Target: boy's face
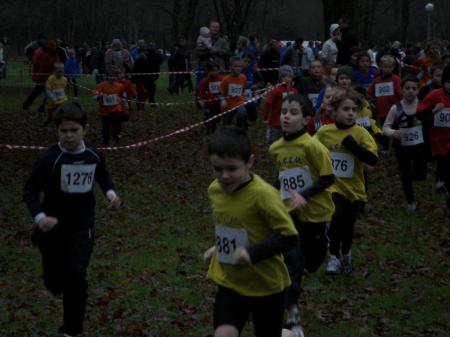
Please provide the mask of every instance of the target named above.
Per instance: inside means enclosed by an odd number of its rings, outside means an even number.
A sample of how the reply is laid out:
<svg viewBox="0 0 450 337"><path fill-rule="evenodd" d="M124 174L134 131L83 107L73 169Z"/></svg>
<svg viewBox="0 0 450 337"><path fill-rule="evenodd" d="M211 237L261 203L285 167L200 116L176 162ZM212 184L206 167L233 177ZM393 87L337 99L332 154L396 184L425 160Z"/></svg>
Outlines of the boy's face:
<svg viewBox="0 0 450 337"><path fill-rule="evenodd" d="M383 74L388 75L392 74L394 69L394 65L393 65L389 63L382 62L380 66L380 68Z"/></svg>
<svg viewBox="0 0 450 337"><path fill-rule="evenodd" d="M366 69L370 68L371 62L369 58L370 57L364 56L360 58L358 64L359 68Z"/></svg>
<svg viewBox="0 0 450 337"><path fill-rule="evenodd" d="M286 85L291 85L293 80L293 78L289 75L285 75L281 77L281 80L282 82L288 84Z"/></svg>
<svg viewBox="0 0 450 337"><path fill-rule="evenodd" d="M243 62L239 60L240 61L236 60L231 65L231 70L232 74L236 75L241 73L243 66Z"/></svg>
<svg viewBox="0 0 450 337"><path fill-rule="evenodd" d="M282 105L280 118L281 122L281 126L284 133L291 134L297 132L303 129L306 123L301 107L299 103L294 101L288 102L290 101L284 101Z"/></svg>
<svg viewBox="0 0 450 337"><path fill-rule="evenodd" d="M86 128L80 124L74 121L62 121L62 122L57 129L59 141L62 146L69 151L73 151L78 150L83 140L86 133Z"/></svg>
<svg viewBox="0 0 450 337"><path fill-rule="evenodd" d="M252 60L246 57L243 59L243 67L245 68L249 67L252 62Z"/></svg>
<svg viewBox="0 0 450 337"><path fill-rule="evenodd" d="M345 99L345 100L341 102L336 111L334 116L335 116L336 121L345 125L353 125L355 122L357 106L355 102L353 100L349 99Z"/></svg>
<svg viewBox="0 0 450 337"><path fill-rule="evenodd" d="M210 161L213 168L214 175L216 179L218 179L219 183L223 190L227 193L232 193L238 187L242 184L250 179L250 170L253 164L255 158L251 156L247 163L243 160L238 158L221 157L215 154L210 156Z"/></svg>
<svg viewBox="0 0 450 337"><path fill-rule="evenodd" d="M55 69L54 71L55 77L60 78L64 75L64 69L62 68L58 68L60 67L56 68Z"/></svg>
<svg viewBox="0 0 450 337"><path fill-rule="evenodd" d="M406 81L403 86L402 89L403 98L407 101L413 101L416 97L418 93L419 87L418 88L418 83L411 81Z"/></svg>
<svg viewBox="0 0 450 337"><path fill-rule="evenodd" d="M217 77L219 73L219 69L215 67L211 69L208 73L209 76L212 77Z"/></svg>
<svg viewBox="0 0 450 337"><path fill-rule="evenodd" d="M320 78L322 75L322 64L319 62L313 62L311 63L310 74L315 78Z"/></svg>
<svg viewBox="0 0 450 337"><path fill-rule="evenodd" d="M432 79L433 83L440 85L441 85L442 73L444 72L440 69L436 69L433 74Z"/></svg>
<svg viewBox="0 0 450 337"><path fill-rule="evenodd" d="M344 74L342 74L337 78L337 82L338 86L342 88L347 90L350 89L352 82L351 78L348 76Z"/></svg>

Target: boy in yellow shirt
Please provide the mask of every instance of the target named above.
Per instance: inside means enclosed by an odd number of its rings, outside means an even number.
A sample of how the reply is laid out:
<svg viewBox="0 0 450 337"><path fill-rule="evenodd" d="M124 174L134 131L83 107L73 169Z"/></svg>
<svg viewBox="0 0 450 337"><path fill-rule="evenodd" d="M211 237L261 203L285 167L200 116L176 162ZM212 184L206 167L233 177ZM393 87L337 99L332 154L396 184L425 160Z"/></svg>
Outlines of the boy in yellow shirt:
<svg viewBox="0 0 450 337"><path fill-rule="evenodd" d="M355 222L358 214L362 212L367 198L364 175L364 169L365 165L372 167L378 162L377 146L373 138L367 130L355 123L358 100L356 94L351 91L340 91L333 96L331 103L334 111L335 123L322 126L314 136L329 149L336 178L336 182L330 187L335 207L335 212L331 221L329 234L330 238L330 257L326 269L326 273L335 274L341 272L348 274L353 271L351 249Z"/></svg>
<svg viewBox="0 0 450 337"><path fill-rule="evenodd" d="M285 261L290 273L292 284L287 292L286 305L288 312L286 326L292 330L299 329L299 318L298 301L300 294L300 285L304 268L309 272L315 272L324 261L327 251L326 224L331 220L334 210L334 205L328 188L333 184L335 178L329 152L319 141L305 132L306 120L303 110L307 103L306 99L298 94L286 96L282 104L280 118L283 137L270 146L269 151L275 162L279 173L279 179L281 199L287 202L288 207L292 210L292 216L300 237L300 245L285 254Z"/></svg>
<svg viewBox="0 0 450 337"><path fill-rule="evenodd" d="M290 284L289 273L283 261L282 252L296 246L298 241L297 232L288 213L275 188L250 171L254 161L249 140L244 130L238 127L228 126L216 130L209 140L208 150L215 177L208 190L208 195L212 205L215 228L215 245L206 251L204 255L205 260L211 260L207 276L219 285L214 308L214 322L215 336L230 337L238 337L251 313L256 337L281 337L284 311L284 298L285 290Z"/></svg>
<svg viewBox="0 0 450 337"><path fill-rule="evenodd" d="M67 95L67 89L68 81L64 74L64 63L57 62L54 66L54 73L50 75L45 84L47 98L46 101L46 109L48 114L48 118L44 124L45 127L54 120L55 114L58 107L68 100Z"/></svg>

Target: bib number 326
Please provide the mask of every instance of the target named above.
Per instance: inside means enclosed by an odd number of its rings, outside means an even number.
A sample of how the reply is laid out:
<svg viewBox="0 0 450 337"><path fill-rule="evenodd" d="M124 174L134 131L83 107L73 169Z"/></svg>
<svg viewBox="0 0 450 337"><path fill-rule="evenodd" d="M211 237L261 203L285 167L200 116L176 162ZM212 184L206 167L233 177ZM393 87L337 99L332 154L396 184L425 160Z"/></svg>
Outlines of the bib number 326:
<svg viewBox="0 0 450 337"><path fill-rule="evenodd" d="M330 154L334 171L336 176L340 178L350 178L353 176L355 161L355 159L353 155L347 153L335 152L331 152Z"/></svg>
<svg viewBox="0 0 450 337"><path fill-rule="evenodd" d="M60 186L62 191L68 193L85 193L91 191L94 179L96 164L82 165L63 164L61 168Z"/></svg>
<svg viewBox="0 0 450 337"><path fill-rule="evenodd" d="M248 243L248 235L247 231L243 228L233 228L222 226L215 226L215 236L216 252L218 261L222 263L231 264L237 264L234 259L234 254L238 246L239 247L245 247Z"/></svg>

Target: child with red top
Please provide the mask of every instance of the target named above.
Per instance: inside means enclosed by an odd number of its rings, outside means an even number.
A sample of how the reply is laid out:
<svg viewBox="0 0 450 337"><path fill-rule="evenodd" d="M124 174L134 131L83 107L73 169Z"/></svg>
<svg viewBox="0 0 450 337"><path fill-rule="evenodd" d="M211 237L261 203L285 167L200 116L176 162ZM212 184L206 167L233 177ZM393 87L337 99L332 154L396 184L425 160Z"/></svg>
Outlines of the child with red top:
<svg viewBox="0 0 450 337"><path fill-rule="evenodd" d="M245 101L244 96L244 90L247 81L246 76L241 73L243 68L243 61L238 57L235 56L230 58L231 73L223 78L220 87L220 95L219 93L221 108L222 112L232 110L223 117L224 126L232 123L233 116L236 115L237 126L244 128L247 128L247 114L244 105Z"/></svg>
<svg viewBox="0 0 450 337"><path fill-rule="evenodd" d="M442 88L431 91L417 107L417 117L426 121L427 131L432 154L435 157L439 171L443 173L444 183L445 183L447 207L450 209L450 64L444 68L442 76Z"/></svg>
<svg viewBox="0 0 450 337"><path fill-rule="evenodd" d="M94 89L94 99L99 101L99 113L102 118L102 129L103 143L105 146L109 146L110 134L117 143L118 142L121 130L121 125L123 105L122 101L125 96L125 90L123 84L118 81L118 76L120 72L113 69L109 71L108 79L98 84Z"/></svg>
<svg viewBox="0 0 450 337"><path fill-rule="evenodd" d="M119 76L119 82L122 83L122 84L124 88L124 92L126 99L123 100L122 120L124 121L128 121L130 116L131 103L136 100L137 96L136 90L134 88L130 80L125 77L127 76L123 73L122 72Z"/></svg>
<svg viewBox="0 0 450 337"><path fill-rule="evenodd" d="M321 107L317 110L315 115L311 118L309 120L307 124L306 130L310 135L314 135L319 128L323 125L335 123L331 115L334 112L330 104L332 97L335 93L337 89L333 86L329 85L325 88L325 91L322 102Z"/></svg>
<svg viewBox="0 0 450 337"><path fill-rule="evenodd" d="M380 64L380 74L377 76L368 89L367 94L368 98L374 101L376 108L375 115L380 125L383 125L387 115L391 107L396 104L402 99L401 86L401 80L398 76L393 74L396 62L394 57L390 55L385 55L381 57ZM384 136L380 138L383 149L382 153L386 154L389 148L389 139Z"/></svg>
<svg viewBox="0 0 450 337"><path fill-rule="evenodd" d="M220 102L219 97L220 91L220 87L223 76L219 74L220 68L218 64L214 63L208 63L206 66L207 72L207 76L200 81L198 88L198 103L204 111L205 115L205 121L220 113ZM211 121L206 124L207 134L209 134L215 131L218 119L216 119Z"/></svg>
<svg viewBox="0 0 450 337"><path fill-rule="evenodd" d="M265 103L263 113L263 118L264 122L268 123L267 138L269 145L281 138L282 132L280 118L281 108L283 100L285 97L291 94L297 94L298 92L293 86L294 73L292 67L288 65L284 65L279 68L279 79L281 80L281 84L274 88L271 92Z"/></svg>

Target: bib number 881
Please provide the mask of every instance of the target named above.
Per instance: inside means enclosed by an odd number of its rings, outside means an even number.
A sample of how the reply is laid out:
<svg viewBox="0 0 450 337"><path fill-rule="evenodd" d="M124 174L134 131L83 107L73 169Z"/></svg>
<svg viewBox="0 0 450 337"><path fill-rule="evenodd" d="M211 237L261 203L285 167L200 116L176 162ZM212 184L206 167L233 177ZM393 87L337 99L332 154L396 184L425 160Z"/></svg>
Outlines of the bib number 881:
<svg viewBox="0 0 450 337"><path fill-rule="evenodd" d="M218 253L223 253L228 255L236 250L236 240L234 239L230 240L229 238L225 237L221 237L218 235L216 235L216 249Z"/></svg>

